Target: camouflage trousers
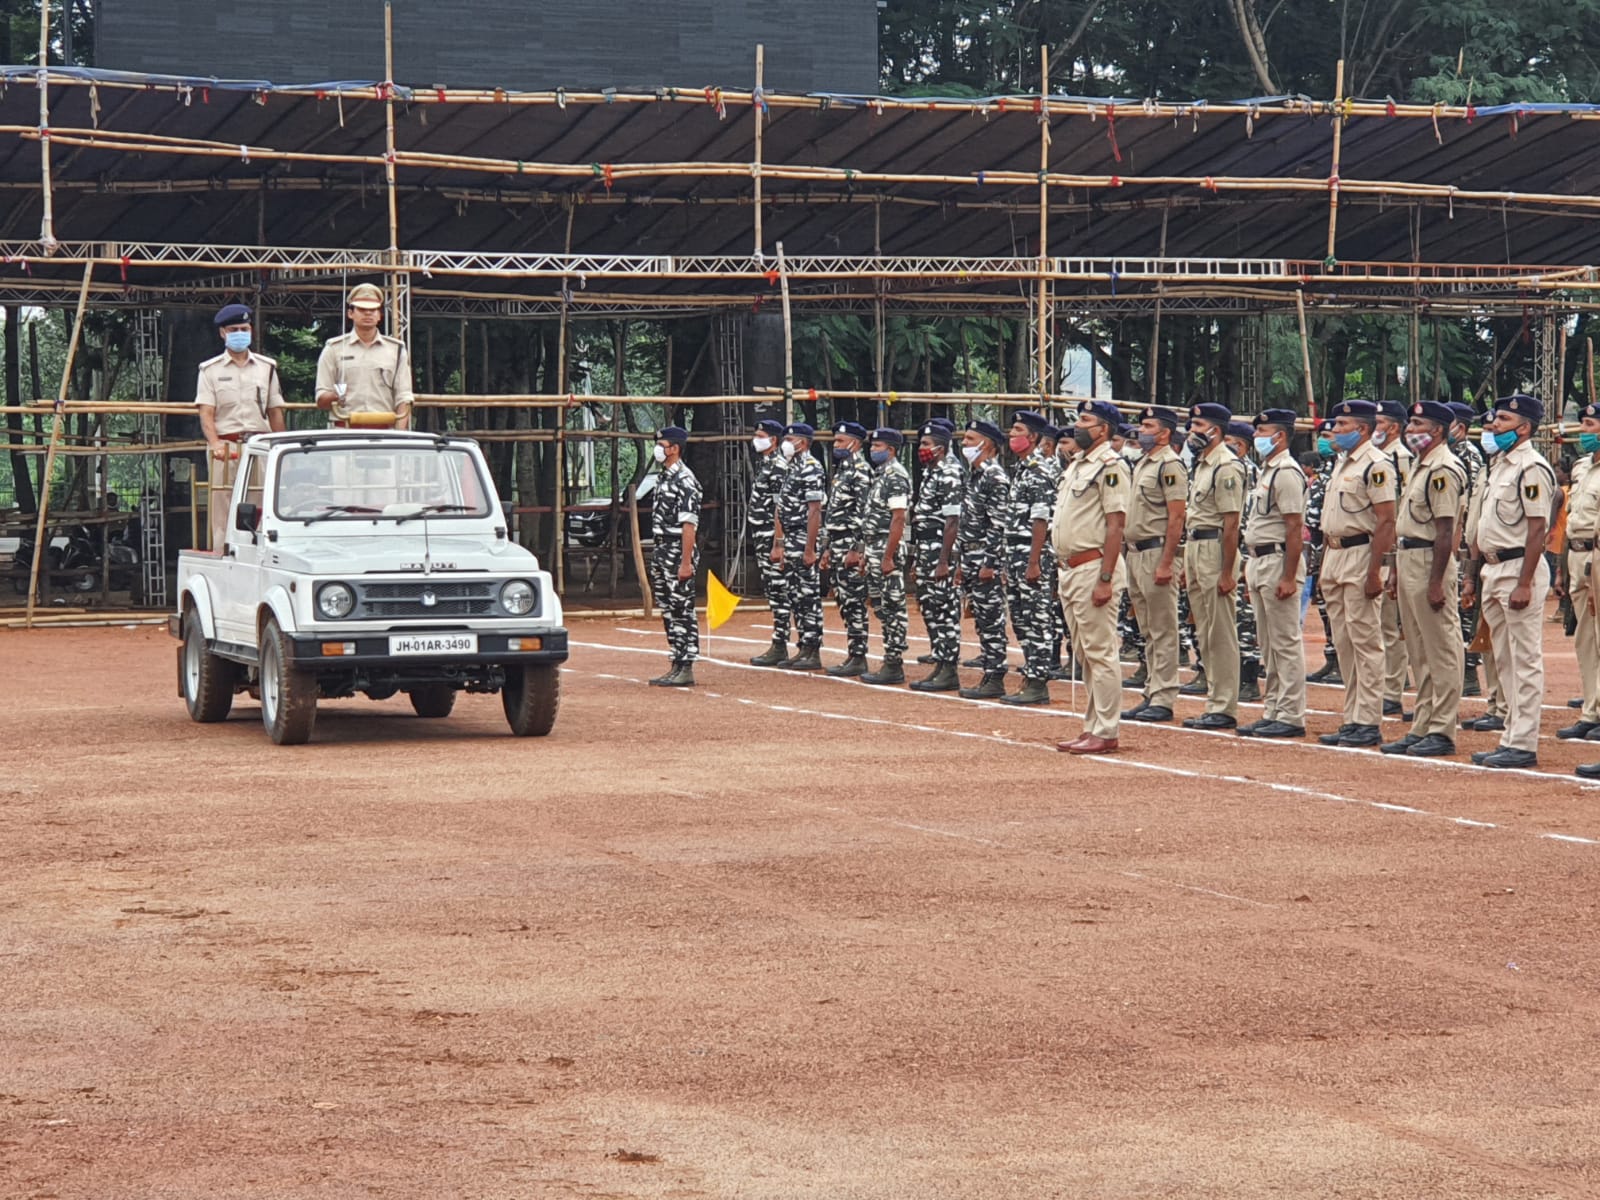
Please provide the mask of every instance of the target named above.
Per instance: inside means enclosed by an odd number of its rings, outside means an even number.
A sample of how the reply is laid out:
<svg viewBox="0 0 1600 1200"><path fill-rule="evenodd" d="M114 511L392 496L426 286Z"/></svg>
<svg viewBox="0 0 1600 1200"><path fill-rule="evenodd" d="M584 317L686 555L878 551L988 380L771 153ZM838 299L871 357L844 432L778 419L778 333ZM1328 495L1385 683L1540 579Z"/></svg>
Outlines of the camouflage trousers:
<svg viewBox="0 0 1600 1200"><path fill-rule="evenodd" d="M788 601L797 632L797 645L808 650L820 648L823 636L823 615L820 570L820 557L809 566L804 565L802 549L794 548L786 552L783 565L783 574Z"/></svg>
<svg viewBox="0 0 1600 1200"><path fill-rule="evenodd" d="M1191 660L1197 665L1201 665L1194 621L1190 607L1188 591L1186 585L1179 590L1179 627L1180 645L1187 647L1191 655Z"/></svg>
<svg viewBox="0 0 1600 1200"><path fill-rule="evenodd" d="M864 564L865 574L859 577L864 580L873 611L880 624L885 658L899 658L904 656L908 645L907 620L907 597L905 581L905 553L903 544L890 572L886 573L881 568L887 545L887 541L869 545ZM866 644L865 621L863 616L862 646L864 652Z"/></svg>
<svg viewBox="0 0 1600 1200"><path fill-rule="evenodd" d="M691 663L697 658L699 646L698 620L695 609L695 577L698 573L700 554L697 546L693 558L695 573L687 581L677 578L682 549L675 539L670 542L660 542L652 548L649 564L650 585L656 606L660 609L663 626L674 663Z"/></svg>
<svg viewBox="0 0 1600 1200"><path fill-rule="evenodd" d="M876 566L869 558L861 564L866 570L846 567L844 551L833 550L830 561L835 595L840 616L845 626L847 638L847 651L850 656L865 656L868 648L868 606L870 578Z"/></svg>
<svg viewBox="0 0 1600 1200"><path fill-rule="evenodd" d="M1059 668L1063 665L1063 650L1067 657L1071 657L1071 638L1059 592L1059 564L1052 553L1049 570L1049 589L1052 597L1051 616L1051 645L1050 664L1053 670Z"/></svg>
<svg viewBox="0 0 1600 1200"><path fill-rule="evenodd" d="M1045 570L1043 563L1037 581L1029 582L1026 577L1031 551L1026 547L1014 547L1008 550L1005 574L1005 594L1013 631L1024 656L1022 674L1025 680L1044 680L1049 677L1054 646L1054 612L1057 600L1051 587L1052 572Z"/></svg>
<svg viewBox="0 0 1600 1200"><path fill-rule="evenodd" d="M774 538L772 530L752 534L751 543L759 569L763 592L771 609L773 641L788 641L791 613L783 567L770 561Z"/></svg>
<svg viewBox="0 0 1600 1200"><path fill-rule="evenodd" d="M916 584L919 606L931 646L931 653L938 663L954 666L960 662L961 598L955 584L953 565L943 580L934 578L942 550L942 542L917 545L915 552Z"/></svg>
<svg viewBox="0 0 1600 1200"><path fill-rule="evenodd" d="M1140 627L1138 614L1132 604L1131 591L1124 591L1119 606L1117 621L1117 628L1120 649L1124 656L1130 653L1134 654L1141 662L1144 657L1145 639Z"/></svg>
<svg viewBox="0 0 1600 1200"><path fill-rule="evenodd" d="M1237 615L1241 661L1260 662L1261 656L1258 639L1256 616L1252 600L1249 596L1247 586L1236 587L1237 605ZM1244 564L1242 560L1239 565L1242 573Z"/></svg>
<svg viewBox="0 0 1600 1200"><path fill-rule="evenodd" d="M980 555L965 555L962 562L963 584L972 613L974 625L980 644L980 661L985 672L1005 672L1007 647L1005 589L1001 570L996 567L990 580L982 579L980 573L984 558Z"/></svg>

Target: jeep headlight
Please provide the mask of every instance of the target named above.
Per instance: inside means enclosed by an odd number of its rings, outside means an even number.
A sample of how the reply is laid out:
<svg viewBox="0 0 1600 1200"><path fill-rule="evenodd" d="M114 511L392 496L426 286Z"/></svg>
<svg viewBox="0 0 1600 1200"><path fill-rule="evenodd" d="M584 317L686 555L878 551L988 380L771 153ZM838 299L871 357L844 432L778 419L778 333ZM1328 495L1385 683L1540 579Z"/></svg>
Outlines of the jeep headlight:
<svg viewBox="0 0 1600 1200"><path fill-rule="evenodd" d="M509 581L502 586L499 598L500 604L504 611L513 616L523 616L529 614L534 608L536 597L535 590L529 582L520 579Z"/></svg>
<svg viewBox="0 0 1600 1200"><path fill-rule="evenodd" d="M349 585L339 582L325 583L317 590L316 605L319 615L328 619L338 620L348 616L355 606L355 594Z"/></svg>

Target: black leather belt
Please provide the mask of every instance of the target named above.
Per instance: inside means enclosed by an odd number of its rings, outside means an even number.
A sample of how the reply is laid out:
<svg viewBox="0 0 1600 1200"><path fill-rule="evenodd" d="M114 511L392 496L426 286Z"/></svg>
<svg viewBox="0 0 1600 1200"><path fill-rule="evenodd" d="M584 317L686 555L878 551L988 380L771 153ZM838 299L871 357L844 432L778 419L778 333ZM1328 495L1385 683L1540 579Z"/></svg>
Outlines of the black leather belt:
<svg viewBox="0 0 1600 1200"><path fill-rule="evenodd" d="M1190 540L1199 541L1203 541L1220 540L1222 533L1222 529L1201 529L1189 531L1188 536Z"/></svg>
<svg viewBox="0 0 1600 1200"><path fill-rule="evenodd" d="M1146 551L1163 547L1165 543L1165 537L1156 537L1137 540L1131 544L1131 549L1135 551Z"/></svg>
<svg viewBox="0 0 1600 1200"><path fill-rule="evenodd" d="M1593 550L1595 544L1593 539L1569 539L1568 544L1568 549L1583 552L1589 552Z"/></svg>
<svg viewBox="0 0 1600 1200"><path fill-rule="evenodd" d="M1483 550L1483 557L1486 562L1497 565L1506 562L1524 558L1526 554L1526 547L1516 547L1502 550Z"/></svg>
<svg viewBox="0 0 1600 1200"><path fill-rule="evenodd" d="M1287 548L1286 543L1267 543L1248 545L1249 556L1260 557L1281 553L1286 553Z"/></svg>
<svg viewBox="0 0 1600 1200"><path fill-rule="evenodd" d="M1348 537L1326 536L1326 542L1331 548L1338 549L1354 548L1370 544L1372 536L1369 532Z"/></svg>
<svg viewBox="0 0 1600 1200"><path fill-rule="evenodd" d="M1401 536L1398 540L1399 548L1408 550L1431 549L1435 547L1435 540Z"/></svg>

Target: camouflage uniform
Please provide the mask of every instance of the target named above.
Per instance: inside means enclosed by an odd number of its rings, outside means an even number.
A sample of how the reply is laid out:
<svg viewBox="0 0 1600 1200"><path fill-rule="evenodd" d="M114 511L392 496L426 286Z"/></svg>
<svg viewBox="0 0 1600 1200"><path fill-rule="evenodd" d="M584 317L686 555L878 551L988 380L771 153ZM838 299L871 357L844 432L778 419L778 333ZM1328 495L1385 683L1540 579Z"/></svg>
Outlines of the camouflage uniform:
<svg viewBox="0 0 1600 1200"><path fill-rule="evenodd" d="M1053 644L1053 594L1043 546L1039 558L1040 578L1030 583L1026 576L1032 552L1034 522L1043 521L1047 527L1054 513L1055 481L1037 450L1021 461L1011 483L1005 526L1006 551L1004 588L1013 631L1024 655L1023 678L1027 680L1047 680L1051 672L1050 656Z"/></svg>
<svg viewBox="0 0 1600 1200"><path fill-rule="evenodd" d="M857 451L836 464L832 485L826 508L825 545L830 551L830 564L839 612L846 629L848 655L853 658L866 656L868 641L868 575L844 566L845 553L862 545L867 493L873 481L873 472L862 455Z"/></svg>
<svg viewBox="0 0 1600 1200"><path fill-rule="evenodd" d="M1259 670L1260 656L1256 618L1252 599L1247 586L1236 589L1241 664L1253 664L1252 670ZM1247 526L1252 510L1252 499L1259 477L1259 467L1251 458L1240 458L1247 476L1245 505L1241 517L1241 531ZM1243 580L1245 569L1245 560L1248 556L1247 548L1241 537L1239 569Z"/></svg>
<svg viewBox="0 0 1600 1200"><path fill-rule="evenodd" d="M865 553L862 579L866 581L874 612L880 622L885 659L902 658L907 648L907 610L904 568L907 560L907 535L903 529L891 572L885 573L882 568L895 514L907 510L911 496L911 480L906 468L895 458L871 470L864 514Z"/></svg>
<svg viewBox="0 0 1600 1200"><path fill-rule="evenodd" d="M660 474L652 499L652 530L653 544L649 565L650 584L656 605L661 609L662 621L674 664L691 664L698 656L698 622L695 610L695 575L684 581L678 578L682 546L682 526L687 523L698 527L703 494L701 485L688 466L680 461ZM693 564L697 575L700 558L698 538L693 553Z"/></svg>
<svg viewBox="0 0 1600 1200"><path fill-rule="evenodd" d="M763 589L772 613L772 637L775 642L788 642L791 614L783 568L771 561L777 496L790 463L775 450L760 457L755 467L749 498L747 520L752 548L757 558Z"/></svg>
<svg viewBox="0 0 1600 1200"><path fill-rule="evenodd" d="M1467 480L1463 504L1469 505L1484 475L1486 463L1481 447L1467 440L1451 447L1465 469ZM1477 633L1480 608L1475 604L1471 609L1460 609L1460 621L1463 645L1470 645ZM1482 664L1482 654L1468 650L1465 654L1465 667L1475 669ZM1458 579L1466 572L1467 555L1462 552ZM1465 546L1465 522L1463 522L1462 541Z"/></svg>
<svg viewBox="0 0 1600 1200"><path fill-rule="evenodd" d="M981 648L979 659L985 673L1003 674L1006 669L1006 612L1002 573L1005 563L1005 526L1010 487L1008 477L997 461L991 458L971 470L963 500L957 538L963 581ZM984 567L994 571L994 576L985 582L979 574Z"/></svg>
<svg viewBox="0 0 1600 1200"><path fill-rule="evenodd" d="M1307 544L1310 548L1307 569L1325 638L1324 658L1331 664L1335 657L1333 637L1325 599L1322 593L1320 579L1325 548L1321 532L1322 510L1334 460L1322 458L1315 477L1310 484L1306 501L1305 524Z"/></svg>
<svg viewBox="0 0 1600 1200"><path fill-rule="evenodd" d="M957 666L960 656L961 599L955 583L957 552L953 547L948 572L942 580L935 577L942 550L946 519L961 514L966 484L965 463L946 454L924 471L912 516L916 582L919 606L936 663Z"/></svg>
<svg viewBox="0 0 1600 1200"><path fill-rule="evenodd" d="M823 635L823 621L820 573L820 558L825 538L824 528L819 528L816 560L809 565L804 562L810 503L826 504L826 479L821 463L808 451L796 455L784 476L777 497L777 512L785 538L785 552L782 567L788 597L797 631L798 644L802 651L813 652L820 649ZM822 515L825 528L826 512Z"/></svg>

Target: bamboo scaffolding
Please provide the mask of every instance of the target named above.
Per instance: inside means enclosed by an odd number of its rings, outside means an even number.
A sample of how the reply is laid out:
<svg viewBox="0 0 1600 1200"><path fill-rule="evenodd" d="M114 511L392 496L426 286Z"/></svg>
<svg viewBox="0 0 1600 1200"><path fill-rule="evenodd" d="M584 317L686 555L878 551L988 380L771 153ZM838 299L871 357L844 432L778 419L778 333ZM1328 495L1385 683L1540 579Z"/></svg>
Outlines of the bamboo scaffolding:
<svg viewBox="0 0 1600 1200"><path fill-rule="evenodd" d="M40 0L39 64L37 82L39 97L39 123L35 134L40 144L41 194L42 209L40 239L47 253L53 250L56 244L54 229L49 92L50 73L48 55L51 20L49 0ZM65 16L70 20L70 11Z"/></svg>
<svg viewBox="0 0 1600 1200"><path fill-rule="evenodd" d="M754 242L753 258L760 263L764 257L763 218L763 139L765 122L762 103L756 99L763 92L765 55L764 44L757 43L755 55L755 91L752 96L752 111L754 122L753 161L750 168L753 192Z"/></svg>
<svg viewBox="0 0 1600 1200"><path fill-rule="evenodd" d="M784 400L786 425L794 421L794 379L792 321L790 302L788 275L783 243L779 241L776 246L778 272L781 291L781 305L784 347L784 385L782 389Z"/></svg>
<svg viewBox="0 0 1600 1200"><path fill-rule="evenodd" d="M1341 58L1337 65L1334 104L1336 112L1333 118L1332 159L1328 184L1329 198L1329 210L1325 270L1337 264L1335 249L1340 187L1340 166L1342 143L1342 135L1345 119L1338 111L1343 98L1346 61Z"/></svg>
<svg viewBox="0 0 1600 1200"><path fill-rule="evenodd" d="M1048 392L1052 381L1049 341L1049 297L1048 216L1050 129L1048 112L1042 110L1038 116L1040 135L1040 164L1038 176L1039 212L1038 276L1036 283L1035 375L1037 390L1041 396ZM1048 99L1049 73L1049 58L1048 45L1040 44L1041 102Z"/></svg>

